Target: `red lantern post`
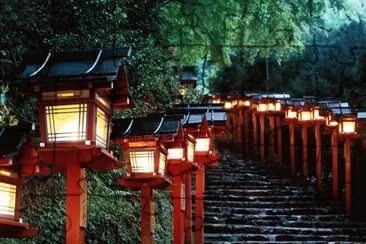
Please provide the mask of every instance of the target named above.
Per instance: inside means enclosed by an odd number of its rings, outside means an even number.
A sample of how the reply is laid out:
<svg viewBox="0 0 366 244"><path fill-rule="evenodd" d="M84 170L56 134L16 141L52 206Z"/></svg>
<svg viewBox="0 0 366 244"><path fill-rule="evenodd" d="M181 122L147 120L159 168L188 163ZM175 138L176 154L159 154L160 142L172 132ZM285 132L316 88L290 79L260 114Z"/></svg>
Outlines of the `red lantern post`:
<svg viewBox="0 0 366 244"><path fill-rule="evenodd" d="M194 135L196 140L195 154L195 158L200 168L195 172L196 180L195 210L194 239L195 243L203 243L204 239L204 228L203 224L204 216L203 203L203 199L205 179L205 166L210 165L214 166L218 164L217 159L218 159L218 155L214 147L212 133L207 121L205 114L200 114L202 115L190 113L186 118L184 124L185 130L186 132ZM198 122L198 117L202 120Z"/></svg>
<svg viewBox="0 0 366 244"><path fill-rule="evenodd" d="M308 127L313 118L312 117L311 109L308 105L303 105L299 110L297 114L299 123L301 123L302 127L302 145L303 165L303 179L305 183L307 181L308 173Z"/></svg>
<svg viewBox="0 0 366 244"><path fill-rule="evenodd" d="M346 206L346 212L349 213L351 212L351 203L352 199L351 194L351 140L355 139L359 137L359 135L356 130L357 126L357 116L352 114L349 114L340 116L338 128L339 137L344 140L344 148L345 170L345 184Z"/></svg>
<svg viewBox="0 0 366 244"><path fill-rule="evenodd" d="M165 131L165 123L166 121L164 117L154 117L150 118L119 119L114 121L114 127L112 135L115 143L122 146L125 153L127 173L125 177L117 179L117 183L125 187L131 188L133 190L141 190L141 243L153 243L154 223L155 219L154 214L153 193L153 189L165 189L171 184L167 170L167 149L165 145L174 141L174 135L177 131L178 127L173 128L169 133Z"/></svg>
<svg viewBox="0 0 366 244"><path fill-rule="evenodd" d="M292 106L288 106L286 110L285 117L286 120L289 126L290 144L290 159L291 175L295 177L296 171L295 150L295 125L297 118L297 109L296 109Z"/></svg>
<svg viewBox="0 0 366 244"><path fill-rule="evenodd" d="M263 161L265 156L265 115L268 111L268 105L267 100L261 100L263 99L259 100L257 105L256 110L259 115L260 125L260 157L261 161Z"/></svg>
<svg viewBox="0 0 366 244"><path fill-rule="evenodd" d="M320 115L319 107L317 106L313 106L312 111L312 118L315 124L314 128L316 144L316 187L319 192L321 191L321 173L322 175L321 168L322 161L321 148L321 124L323 124L326 118Z"/></svg>
<svg viewBox="0 0 366 244"><path fill-rule="evenodd" d="M174 142L167 144L168 152L168 172L172 179L173 216L174 243L177 244L187 243L188 240L185 240L185 237L190 240L189 236L192 232L188 230L193 227L186 220L185 216L187 197L190 198L191 195L187 196L186 193L186 188L191 188L190 177L190 173L200 168L195 162L195 144L196 142L193 136L189 134L184 135L183 130L179 129L178 135L175 137ZM189 205L188 211L191 215L191 205ZM185 223L190 226L185 229ZM185 236L185 230L189 233ZM189 175L189 179L187 181L187 175Z"/></svg>

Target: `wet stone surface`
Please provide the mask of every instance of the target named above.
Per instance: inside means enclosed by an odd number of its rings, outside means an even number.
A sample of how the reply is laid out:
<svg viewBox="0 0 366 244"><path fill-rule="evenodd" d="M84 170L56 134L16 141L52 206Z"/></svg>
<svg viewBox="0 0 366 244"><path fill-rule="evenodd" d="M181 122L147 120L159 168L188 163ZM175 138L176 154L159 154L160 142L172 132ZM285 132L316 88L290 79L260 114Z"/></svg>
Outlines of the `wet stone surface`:
<svg viewBox="0 0 366 244"><path fill-rule="evenodd" d="M366 223L353 221L352 216L346 215L340 207L329 201L319 199L313 187L301 184L297 181L279 173L267 162L260 162L244 158L241 154L235 153L228 149L220 149L220 166L213 168L208 167L206 171L206 186L204 199L205 213L204 227L205 243L312 243L326 243L330 242L343 243L366 243Z"/></svg>

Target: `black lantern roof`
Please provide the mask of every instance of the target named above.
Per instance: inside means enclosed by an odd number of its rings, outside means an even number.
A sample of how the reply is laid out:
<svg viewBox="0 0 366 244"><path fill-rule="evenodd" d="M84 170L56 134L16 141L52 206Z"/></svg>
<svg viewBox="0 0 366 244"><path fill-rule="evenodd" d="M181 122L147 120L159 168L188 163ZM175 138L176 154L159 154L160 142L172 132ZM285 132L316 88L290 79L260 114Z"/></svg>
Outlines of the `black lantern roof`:
<svg viewBox="0 0 366 244"><path fill-rule="evenodd" d="M25 79L41 79L44 81L51 79L73 78L98 77L104 77L110 79L116 79L119 70L119 66L123 63L123 58L130 56L131 50L130 48L105 48L103 49L97 49L77 51L34 51L29 53L26 57L19 71L21 71L19 77Z"/></svg>
<svg viewBox="0 0 366 244"><path fill-rule="evenodd" d="M9 126L5 127L0 127L0 158L6 158L18 155L19 151L26 140L27 138L27 134L29 130L23 127L19 126Z"/></svg>
<svg viewBox="0 0 366 244"><path fill-rule="evenodd" d="M222 104L219 104L208 103L204 104L180 104L174 105L173 109L178 110L188 111L195 110L207 110L205 111L214 110L223 110L223 108Z"/></svg>
<svg viewBox="0 0 366 244"><path fill-rule="evenodd" d="M113 120L114 124L112 132L112 138L115 139L128 137L147 136L162 135L160 136L169 135L176 135L178 132L181 125L181 120L182 116L159 116L155 115L157 116L135 118L117 119Z"/></svg>
<svg viewBox="0 0 366 244"><path fill-rule="evenodd" d="M198 126L202 124L204 116L206 116L206 117L208 124L213 125L225 124L227 118L226 111L222 110L214 109L209 109L206 107L207 108L188 110L177 109L175 110L169 111L170 114L183 114L183 118L182 123L184 127L187 127Z"/></svg>
<svg viewBox="0 0 366 244"><path fill-rule="evenodd" d="M128 82L124 63L124 59L130 56L131 48L103 48L97 49L71 51L32 51L24 58L22 63L18 68L12 78L17 79L19 78L25 91L32 92L30 93L46 90L88 89L93 88L100 89L110 95L112 102L116 108L123 108L124 104L134 105L128 100L131 100L128 89Z"/></svg>

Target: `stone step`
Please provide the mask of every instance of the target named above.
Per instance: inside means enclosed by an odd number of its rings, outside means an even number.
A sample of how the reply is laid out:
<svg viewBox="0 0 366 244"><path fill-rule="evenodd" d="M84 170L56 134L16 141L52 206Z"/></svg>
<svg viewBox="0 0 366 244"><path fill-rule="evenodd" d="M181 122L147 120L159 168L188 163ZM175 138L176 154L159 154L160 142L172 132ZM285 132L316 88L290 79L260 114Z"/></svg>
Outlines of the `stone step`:
<svg viewBox="0 0 366 244"><path fill-rule="evenodd" d="M366 225L366 223L362 222L356 222L351 220L349 215L339 214L333 214L313 215L309 214L305 215L269 215L247 214L231 214L229 215L225 213L209 212L205 212L205 219L214 218L218 220L220 219L233 218L251 220L256 220L271 221L275 220L279 221L283 220L294 221L335 221L348 223L352 223Z"/></svg>
<svg viewBox="0 0 366 244"><path fill-rule="evenodd" d="M235 234L224 234L210 233L205 235L205 243L244 243L242 242L249 243L308 243L327 243L331 242L344 243L352 243L357 242L364 243L366 240L366 236L337 235L318 235L314 236L308 235L293 235L271 234L255 234L251 233Z"/></svg>
<svg viewBox="0 0 366 244"><path fill-rule="evenodd" d="M324 214L328 215L331 214L336 213L334 209L330 207L328 208L310 208L306 207L286 208L287 209L281 208L276 208L278 209L270 208L240 208L236 207L216 206L211 206L206 204L205 207L205 212L209 212L237 214L258 214L263 216L264 215L309 215L307 214L313 215L317 215Z"/></svg>
<svg viewBox="0 0 366 244"><path fill-rule="evenodd" d="M252 196L299 196L297 197L305 196L309 196L314 197L315 194L313 192L305 191L298 190L298 191L293 190L279 189L229 189L231 188L223 189L219 189L215 190L211 188L205 190L205 195L210 196L220 195L223 196L230 195L231 197Z"/></svg>
<svg viewBox="0 0 366 244"><path fill-rule="evenodd" d="M270 220L261 220L263 219L250 220L243 218L237 218L228 216L227 218L212 218L205 216L205 223L209 224L213 223L214 224L239 225L244 225L267 226L271 226L294 227L318 228L366 228L366 223L359 223L339 221L333 220L335 221L317 221L295 220L280 219Z"/></svg>
<svg viewBox="0 0 366 244"><path fill-rule="evenodd" d="M307 207L312 208L313 206L313 202L311 201L299 201L301 200L293 201L262 201L255 198L251 201L246 200L245 201L243 196L243 200L231 201L229 201L225 199L225 201L215 200L207 200L206 196L204 202L205 205L214 206L236 207L245 208L286 208L303 207L301 208ZM250 198L252 197L247 197Z"/></svg>
<svg viewBox="0 0 366 244"><path fill-rule="evenodd" d="M297 227L279 226L273 226L263 225L259 226L253 225L240 225L214 224L205 224L204 229L205 233L238 233L236 234L245 233L268 234L295 235L326 236L339 235L362 236L366 239L365 232L366 234L366 228L322 228L320 227L312 228L296 226Z"/></svg>

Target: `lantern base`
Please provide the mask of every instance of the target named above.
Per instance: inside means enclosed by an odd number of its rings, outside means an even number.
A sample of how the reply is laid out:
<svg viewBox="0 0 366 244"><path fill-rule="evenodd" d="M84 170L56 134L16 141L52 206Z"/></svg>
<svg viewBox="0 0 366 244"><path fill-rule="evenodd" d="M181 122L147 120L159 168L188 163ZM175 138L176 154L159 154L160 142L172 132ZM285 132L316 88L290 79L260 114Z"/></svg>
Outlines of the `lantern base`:
<svg viewBox="0 0 366 244"><path fill-rule="evenodd" d="M340 134L339 132L338 135L337 134L339 140L343 140L348 139L354 140L360 138L360 134L356 133Z"/></svg>
<svg viewBox="0 0 366 244"><path fill-rule="evenodd" d="M19 221L4 219L0 219L0 227L1 231L0 234L0 238L20 238L18 239L32 237L37 235L39 231L39 229L35 228L31 228L28 224L17 222Z"/></svg>
<svg viewBox="0 0 366 244"><path fill-rule="evenodd" d="M150 188L157 189L163 189L167 188L167 186L171 184L171 181L167 178L159 176L151 177L147 178L127 177L117 179L117 183L122 186L129 188L132 190L139 190L144 186L148 185Z"/></svg>
<svg viewBox="0 0 366 244"><path fill-rule="evenodd" d="M214 151L208 154L200 155L195 155L195 159L198 163L199 166L207 166L205 165L212 166L218 166L219 164L218 162L219 156L217 151Z"/></svg>
<svg viewBox="0 0 366 244"><path fill-rule="evenodd" d="M52 173L57 172L65 172L67 163L70 162L80 163L80 168L87 168L103 170L108 170L117 169L121 168L121 163L110 153L104 149L100 148L90 147L92 148L69 148L46 147L42 148L39 148L39 159L45 164L50 166Z"/></svg>
<svg viewBox="0 0 366 244"><path fill-rule="evenodd" d="M200 166L196 163L190 163L183 162L179 163L168 163L168 172L170 176L175 176L180 175L186 173L192 172L200 168Z"/></svg>

